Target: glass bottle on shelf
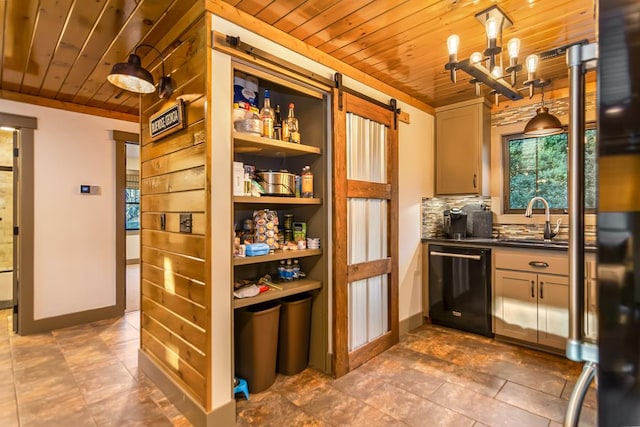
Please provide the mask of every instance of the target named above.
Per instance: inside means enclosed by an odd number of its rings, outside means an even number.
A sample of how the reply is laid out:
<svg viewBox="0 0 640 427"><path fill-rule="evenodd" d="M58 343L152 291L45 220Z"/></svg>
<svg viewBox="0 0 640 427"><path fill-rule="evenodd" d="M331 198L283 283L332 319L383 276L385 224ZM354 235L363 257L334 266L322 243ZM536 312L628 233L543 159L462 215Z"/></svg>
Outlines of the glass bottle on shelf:
<svg viewBox="0 0 640 427"><path fill-rule="evenodd" d="M300 139L299 126L298 120L294 114L294 104L290 102L287 120L287 125L289 137L289 141L293 143L300 143Z"/></svg>
<svg viewBox="0 0 640 427"><path fill-rule="evenodd" d="M264 104L260 112L260 118L262 130L262 137L273 138L274 128L274 112L270 105L270 93L268 89L265 89L264 100Z"/></svg>
<svg viewBox="0 0 640 427"><path fill-rule="evenodd" d="M274 119L273 128L274 126L273 138L277 140L282 140L282 122L281 115L280 106L278 103L275 107L274 115Z"/></svg>
<svg viewBox="0 0 640 427"><path fill-rule="evenodd" d="M285 117L282 121L281 123L282 127L281 133L282 137L281 136L282 141L290 142L290 136L287 118Z"/></svg>
<svg viewBox="0 0 640 427"><path fill-rule="evenodd" d="M305 166L302 171L302 194L301 194L303 198L313 198L313 175L310 169L310 166Z"/></svg>
<svg viewBox="0 0 640 427"><path fill-rule="evenodd" d="M248 174L250 173L245 173L244 176L244 195L247 196L251 196L251 184L252 184L250 175Z"/></svg>

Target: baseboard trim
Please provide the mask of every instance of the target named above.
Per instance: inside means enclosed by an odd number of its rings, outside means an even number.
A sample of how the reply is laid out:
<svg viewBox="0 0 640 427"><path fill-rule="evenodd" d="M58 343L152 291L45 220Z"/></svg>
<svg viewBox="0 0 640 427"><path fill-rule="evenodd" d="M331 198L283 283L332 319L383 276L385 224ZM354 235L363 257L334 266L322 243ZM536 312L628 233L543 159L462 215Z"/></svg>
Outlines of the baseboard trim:
<svg viewBox="0 0 640 427"><path fill-rule="evenodd" d="M220 407L208 412L176 383L140 348L138 351L138 366L165 395L195 427L233 426L236 422L236 405L234 399Z"/></svg>
<svg viewBox="0 0 640 427"><path fill-rule="evenodd" d="M420 312L400 321L399 324L399 334L401 335L405 334L418 327L425 323L425 319L422 312Z"/></svg>
<svg viewBox="0 0 640 427"><path fill-rule="evenodd" d="M0 300L0 309L5 309L13 307L14 303L13 304L13 300Z"/></svg>

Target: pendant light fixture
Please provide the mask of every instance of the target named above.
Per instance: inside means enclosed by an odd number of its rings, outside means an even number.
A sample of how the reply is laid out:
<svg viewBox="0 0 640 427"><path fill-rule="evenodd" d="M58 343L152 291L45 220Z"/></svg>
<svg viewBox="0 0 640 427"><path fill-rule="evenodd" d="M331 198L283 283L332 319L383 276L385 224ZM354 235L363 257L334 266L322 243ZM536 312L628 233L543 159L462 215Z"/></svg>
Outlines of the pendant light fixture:
<svg viewBox="0 0 640 427"><path fill-rule="evenodd" d="M545 136L562 133L564 130L558 118L551 114L549 112L548 108L542 105L536 109L536 114L526 125L523 134L530 136Z"/></svg>
<svg viewBox="0 0 640 427"><path fill-rule="evenodd" d="M530 99L533 95L535 87L541 88L541 105L536 110L536 114L526 125L523 134L530 136L545 136L560 133L564 131L562 125L557 117L549 113L548 108L544 106L544 86L548 85L549 81L542 79L537 79L535 75L536 70L539 63L539 59L538 55L529 55L526 59L526 63L528 75L528 79L523 84L529 87Z"/></svg>
<svg viewBox="0 0 640 427"><path fill-rule="evenodd" d="M148 44L141 44L136 47L133 53L129 55L127 63L116 63L107 77L107 80L114 85L122 89L137 93L151 93L155 91L155 85L153 77L150 72L141 66L141 59L137 52L140 47L147 47L156 51L161 60L162 72L162 76L158 85L158 91L160 98L169 98L173 91L170 76L165 76L164 59L159 50Z"/></svg>

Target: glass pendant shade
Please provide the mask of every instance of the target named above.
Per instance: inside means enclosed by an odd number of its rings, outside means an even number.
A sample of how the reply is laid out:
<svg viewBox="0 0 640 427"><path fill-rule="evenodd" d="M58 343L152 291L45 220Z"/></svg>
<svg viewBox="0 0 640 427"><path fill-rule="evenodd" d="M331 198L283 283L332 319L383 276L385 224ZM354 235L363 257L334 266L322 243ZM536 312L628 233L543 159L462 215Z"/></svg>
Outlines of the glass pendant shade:
<svg viewBox="0 0 640 427"><path fill-rule="evenodd" d="M151 93L155 91L155 86L153 78L150 72L141 66L141 60L139 56L135 54L131 54L127 63L116 63L107 78L109 82L122 89L138 93Z"/></svg>
<svg viewBox="0 0 640 427"><path fill-rule="evenodd" d="M489 18L485 23L486 34L488 39L496 39L500 30L498 22L495 18Z"/></svg>
<svg viewBox="0 0 640 427"><path fill-rule="evenodd" d="M542 136L551 135L563 132L563 128L558 118L548 112L549 111L547 107L541 106L536 110L536 114L526 125L523 134L533 136Z"/></svg>

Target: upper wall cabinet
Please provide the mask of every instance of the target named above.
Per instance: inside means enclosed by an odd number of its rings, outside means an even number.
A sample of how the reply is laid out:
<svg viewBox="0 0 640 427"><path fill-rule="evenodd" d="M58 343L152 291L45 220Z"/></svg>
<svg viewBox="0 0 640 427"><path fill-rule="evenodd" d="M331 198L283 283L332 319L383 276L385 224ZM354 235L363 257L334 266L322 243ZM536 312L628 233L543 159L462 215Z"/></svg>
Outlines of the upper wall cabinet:
<svg viewBox="0 0 640 427"><path fill-rule="evenodd" d="M489 195L490 133L490 106L484 98L478 98L473 100L442 107L436 109L436 194L440 195L455 194L472 194Z"/></svg>

